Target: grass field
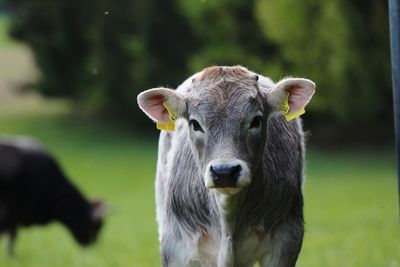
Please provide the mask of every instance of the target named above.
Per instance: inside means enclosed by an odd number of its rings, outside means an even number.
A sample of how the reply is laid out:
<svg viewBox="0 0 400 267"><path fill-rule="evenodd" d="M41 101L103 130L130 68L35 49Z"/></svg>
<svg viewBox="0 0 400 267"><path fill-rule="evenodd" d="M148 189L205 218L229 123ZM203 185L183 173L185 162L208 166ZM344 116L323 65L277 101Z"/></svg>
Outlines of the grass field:
<svg viewBox="0 0 400 267"><path fill-rule="evenodd" d="M91 120L76 117L70 113L68 106L64 102L48 103L48 105L24 105L7 112L7 116L0 115L0 133L31 135L39 139L59 158L67 173L86 194L92 197L101 197L114 206L114 211L108 218L99 242L93 247L85 249L78 247L64 228L56 222L47 227L34 227L21 230L16 248L17 256L10 259L5 256L5 241L0 242L0 266L14 267L21 266L37 267L110 266L159 266L158 245L156 233L153 179L156 155L156 139L151 140L140 137L132 131L119 126L114 127ZM400 266L400 237L394 160L392 151L323 152L310 149L307 159L307 180L305 188L306 235L303 249L298 263L299 267L342 266L354 266L389 267Z"/></svg>
<svg viewBox="0 0 400 267"><path fill-rule="evenodd" d="M9 21L7 17L3 15L0 15L0 48L3 48L8 46L13 45L13 43L9 37L8 33L9 25Z"/></svg>
<svg viewBox="0 0 400 267"><path fill-rule="evenodd" d="M62 112L57 112L51 107L52 114L47 114L31 112L29 116L19 114L14 117L0 118L0 132L32 135L39 139L59 158L67 173L72 179L86 194L94 198L99 197L106 200L114 207L114 211L108 218L99 243L94 248L82 249L76 245L64 228L57 224L45 228L35 227L21 231L16 247L17 255L16 259L6 259L5 254L5 242L0 243L0 266L126 266L159 266L158 249L154 216L153 185L153 175L155 164L155 141L139 140L131 133L105 128L100 125L92 124L84 120L78 121Z"/></svg>
<svg viewBox="0 0 400 267"><path fill-rule="evenodd" d="M15 82L4 81L10 77L25 77L32 72L28 67L22 74L20 65L8 64L26 50L16 50L4 32L5 22L0 19L0 49L3 41L7 49L0 50L0 62L0 133L31 135L39 140L58 157L67 174L90 198L101 198L109 202L115 209L107 220L99 241L95 246L88 248L79 248L65 228L56 223L43 227L33 227L21 230L17 241L16 256L12 258L6 257L4 240L0 239L0 267L147 267L160 266L155 218L154 189L154 179L157 139L145 138L120 125L103 123L92 119L74 116L68 103L61 101L46 101L34 95L16 96L1 90ZM392 149L376 151L351 151L334 152L310 149L307 159L307 181L305 187L305 208L306 230L304 245L298 264L301 267L400 267L400 236L399 213L394 156ZM23 55L21 62L28 58Z"/></svg>

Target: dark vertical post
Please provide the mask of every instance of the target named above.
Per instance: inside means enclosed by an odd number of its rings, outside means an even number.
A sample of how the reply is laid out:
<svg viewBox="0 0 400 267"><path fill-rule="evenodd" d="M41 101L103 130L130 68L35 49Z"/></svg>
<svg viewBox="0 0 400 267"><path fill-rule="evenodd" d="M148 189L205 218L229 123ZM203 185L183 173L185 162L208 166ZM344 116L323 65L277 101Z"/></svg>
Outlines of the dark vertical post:
<svg viewBox="0 0 400 267"><path fill-rule="evenodd" d="M389 21L390 25L391 47L392 78L393 86L393 91L395 130L396 148L397 168L398 182L399 204L399 213L400 211L400 16L400 0L388 0L389 8Z"/></svg>

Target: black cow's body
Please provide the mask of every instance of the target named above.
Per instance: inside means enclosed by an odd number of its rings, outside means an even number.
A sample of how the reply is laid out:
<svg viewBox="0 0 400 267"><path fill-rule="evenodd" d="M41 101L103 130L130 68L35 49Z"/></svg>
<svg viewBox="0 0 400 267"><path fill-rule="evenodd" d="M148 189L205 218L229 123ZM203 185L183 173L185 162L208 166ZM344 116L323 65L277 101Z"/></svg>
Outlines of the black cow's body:
<svg viewBox="0 0 400 267"><path fill-rule="evenodd" d="M11 241L15 239L17 228L21 226L27 226L35 224L46 224L52 221L59 221L68 228L79 243L85 245L94 241L102 224L101 203L90 203L65 176L54 158L33 141L24 138L14 139L0 137L0 233L8 233ZM12 243L10 241L10 253Z"/></svg>

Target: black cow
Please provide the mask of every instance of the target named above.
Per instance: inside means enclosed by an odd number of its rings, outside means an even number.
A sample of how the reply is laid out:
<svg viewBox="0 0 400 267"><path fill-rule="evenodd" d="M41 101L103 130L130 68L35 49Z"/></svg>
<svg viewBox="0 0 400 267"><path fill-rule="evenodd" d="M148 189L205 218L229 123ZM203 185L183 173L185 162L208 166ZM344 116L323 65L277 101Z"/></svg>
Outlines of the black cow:
<svg viewBox="0 0 400 267"><path fill-rule="evenodd" d="M101 202L89 202L67 178L54 158L33 140L25 138L9 138L0 136L0 234L5 233L8 237L8 252L12 255L13 244L15 240L18 227L37 224L43 225L53 221L59 221L69 229L79 244L87 245L95 241L103 222L104 213L106 206Z"/></svg>

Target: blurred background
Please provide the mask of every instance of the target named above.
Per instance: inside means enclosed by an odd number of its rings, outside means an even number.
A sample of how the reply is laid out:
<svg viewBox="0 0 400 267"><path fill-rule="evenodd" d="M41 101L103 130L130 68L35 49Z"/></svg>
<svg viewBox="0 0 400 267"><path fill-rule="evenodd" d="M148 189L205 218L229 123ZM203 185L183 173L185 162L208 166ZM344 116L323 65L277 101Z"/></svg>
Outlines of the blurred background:
<svg viewBox="0 0 400 267"><path fill-rule="evenodd" d="M6 257L5 242L0 239L0 266L97 266L160 266L155 218L154 185L158 134L153 124L139 109L136 103L136 95L143 90L162 85L175 88L191 74L211 65L243 65L276 81L289 75L309 78L316 82L317 90L303 118L308 137L305 195L306 235L298 266L352 266L391 267L400 266L400 243L399 214L394 153L393 117L387 1L367 0L168 0L0 0L0 134L27 135L36 138L55 154L71 179L87 196L104 199L115 207L97 244L85 249L78 247L64 228L55 223L47 227L33 227L20 231L14 258Z"/></svg>

